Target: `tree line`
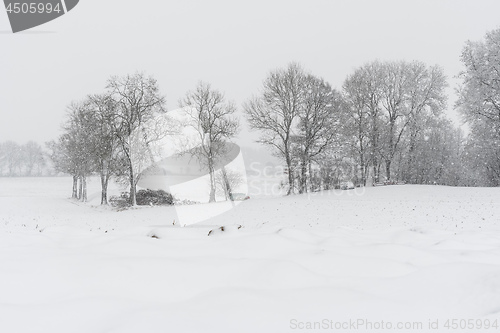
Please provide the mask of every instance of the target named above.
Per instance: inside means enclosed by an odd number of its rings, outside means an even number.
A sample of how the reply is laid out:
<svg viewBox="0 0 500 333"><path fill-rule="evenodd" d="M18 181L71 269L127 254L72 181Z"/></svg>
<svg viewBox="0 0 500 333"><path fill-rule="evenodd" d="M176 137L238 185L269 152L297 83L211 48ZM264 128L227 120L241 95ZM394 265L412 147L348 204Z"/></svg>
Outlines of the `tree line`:
<svg viewBox="0 0 500 333"><path fill-rule="evenodd" d="M296 63L271 71L263 81L260 92L243 103L243 113L251 129L259 133L258 142L267 147L286 167L286 186L288 194L330 189L343 180L351 180L360 186L385 182L403 182L415 184L441 184L459 186L499 186L500 180L500 29L488 33L483 41L466 43L461 58L466 69L460 74L463 83L457 91L459 98L455 106L469 126L471 133L467 136L445 116L447 80L441 67L427 65L418 61L373 61L357 68L347 77L339 91L323 79L308 72ZM152 165L158 147L154 144L166 136L178 134L182 126L190 126L197 133L199 145L188 151L207 168L210 179L209 201L214 201L218 182L230 189L225 170L217 175L216 162L224 156L226 144L238 133L240 125L235 104L226 100L223 93L202 82L178 102L188 118L182 124L168 116L165 106L165 97L161 94L156 79L139 74L109 78L104 93L89 96L69 106L63 135L48 144L51 159L57 170L73 176L73 197L86 201L86 177L95 173L100 176L102 188L102 203L107 204L107 185L112 176L130 186L130 203L135 204L136 185L147 165Z"/></svg>
<svg viewBox="0 0 500 333"><path fill-rule="evenodd" d="M297 64L272 72L264 82L262 93L245 104L244 109L251 127L261 132L260 142L273 148L275 154L285 162L288 170L288 194L296 191L300 193L333 187L341 180L352 180L360 186L366 186L368 179L374 184L384 181L402 181L412 183L435 183L458 185L450 165L459 161L461 134L444 115L446 79L441 68L427 66L420 62L385 62L375 61L359 68L346 78L340 91L331 88L329 84L305 71Z"/></svg>
<svg viewBox="0 0 500 333"><path fill-rule="evenodd" d="M63 125L64 133L56 140L48 143L50 157L58 171L73 175L73 186L72 197L83 201L87 200L86 184L88 175L99 174L101 182L101 204L108 204L107 190L109 181L113 176L118 182L129 185L129 204L136 205L137 185L144 171L152 169L155 165L155 158L161 155L161 140L168 136L179 134L181 127L179 120L168 116L165 107L165 97L161 94L156 80L141 73L119 77L113 76L108 80L105 91L100 94L89 95L81 101L72 103L68 108L67 118ZM191 126L197 133L199 145L185 151L197 159L208 169L210 177L210 201L214 201L218 181L215 166L217 160L225 154L225 143L238 132L239 122L233 115L236 109L233 103L227 101L222 93L214 89L208 84L200 82L196 89L186 93L186 97L179 101L179 105L184 111L186 117L181 126ZM226 188L230 178L223 172Z"/></svg>
<svg viewBox="0 0 500 333"><path fill-rule="evenodd" d="M154 123L155 115L165 113L165 97L160 94L156 80L151 77L146 77L142 74L122 76L109 78L105 93L89 95L81 101L72 103L68 108L67 118L63 126L64 132L58 139L47 144L50 151L50 156L57 171L73 175L73 186L72 197L87 201L87 177L94 173L99 175L102 189L101 204L108 204L107 190L109 181L113 175L119 180L130 185L130 198L132 205L136 204L136 186L140 176L141 165L147 163L149 143L168 133L153 126L161 124Z"/></svg>
<svg viewBox="0 0 500 333"><path fill-rule="evenodd" d="M264 81L259 95L249 100L243 107L251 128L260 132L259 142L270 147L286 166L288 194L295 192L299 193L330 188L342 180L352 180L360 186L365 186L368 180L373 184L403 182L415 184L438 184L458 186L500 186L500 29L487 33L484 41L466 43L461 58L466 70L459 74L463 82L457 91L459 98L455 106L471 131L467 136L445 116L447 80L440 66L430 66L418 61L373 61L358 68L346 78L340 90L332 89L329 84L302 69L299 64L291 64L285 68L272 71Z"/></svg>
<svg viewBox="0 0 500 333"><path fill-rule="evenodd" d="M42 146L34 141L30 141L22 145L12 141L7 141L0 143L0 176L10 177L21 176L40 176L47 172L47 157L44 152Z"/></svg>

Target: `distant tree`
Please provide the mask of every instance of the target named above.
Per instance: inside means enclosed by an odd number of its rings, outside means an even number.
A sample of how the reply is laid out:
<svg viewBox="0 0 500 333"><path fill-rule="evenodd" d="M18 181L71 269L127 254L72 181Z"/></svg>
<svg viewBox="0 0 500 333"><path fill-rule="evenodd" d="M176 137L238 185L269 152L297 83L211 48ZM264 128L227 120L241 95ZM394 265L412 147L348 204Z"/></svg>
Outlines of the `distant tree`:
<svg viewBox="0 0 500 333"><path fill-rule="evenodd" d="M152 161L150 148L152 143L159 140L167 134L167 130L156 124L155 117L166 113L165 104L165 97L161 95L157 82L153 77L146 77L141 73L136 74L110 78L107 86L109 95L114 101L111 124L121 152L123 169L122 173L127 179L130 189L130 204L136 206L136 187L140 177L141 169L147 166L146 160ZM145 128L150 125L156 128L151 130Z"/></svg>
<svg viewBox="0 0 500 333"><path fill-rule="evenodd" d="M6 167L7 171L7 175L10 177L19 176L22 174L21 170L23 163L23 152L22 147L17 143L13 141L5 141L2 146L2 157L3 163Z"/></svg>
<svg viewBox="0 0 500 333"><path fill-rule="evenodd" d="M202 165L206 166L209 172L210 182L210 187L209 202L215 202L216 185L215 166L217 161L225 155L227 151L227 147L226 143L236 135L239 129L239 123L237 119L234 115L236 108L234 104L225 100L224 94L212 88L208 83L200 82L197 86L194 91L187 92L185 97L179 101L179 106L184 109L189 120L188 124L196 131L200 145L189 151L195 155Z"/></svg>
<svg viewBox="0 0 500 333"><path fill-rule="evenodd" d="M57 141L51 141L46 144L49 151L48 155L54 165L54 169L58 172L66 173L72 176L73 181L72 184L72 199L78 199L78 188L79 166L79 158L75 152L77 152L77 144L73 137L68 133L64 133L59 137Z"/></svg>
<svg viewBox="0 0 500 333"><path fill-rule="evenodd" d="M292 151L292 143L293 139L296 134L295 129L300 111L300 109L303 105L304 83L305 74L301 66L295 63L291 63L287 68L272 71L264 81L262 93L258 96L251 99L244 106L245 114L251 129L258 130L261 134L258 142L271 147L273 154L282 160L285 164L288 171L288 195L294 192L294 169Z"/></svg>
<svg viewBox="0 0 500 333"><path fill-rule="evenodd" d="M22 147L23 153L23 160L25 168L25 173L27 176L31 176L34 170L37 170L40 176L41 167L45 164L43 151L41 145L33 141L29 141Z"/></svg>

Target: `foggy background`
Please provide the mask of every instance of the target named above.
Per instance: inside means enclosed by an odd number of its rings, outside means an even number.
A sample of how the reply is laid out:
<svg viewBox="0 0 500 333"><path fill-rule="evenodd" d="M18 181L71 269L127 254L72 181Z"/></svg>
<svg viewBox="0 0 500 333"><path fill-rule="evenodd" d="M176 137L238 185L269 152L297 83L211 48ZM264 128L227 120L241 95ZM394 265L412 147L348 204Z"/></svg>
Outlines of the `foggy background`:
<svg viewBox="0 0 500 333"><path fill-rule="evenodd" d="M12 34L5 9L0 11L0 142L12 140L22 144L31 139L42 144L57 137L68 105L73 101L83 99L87 94L103 92L109 76L132 74L138 71L154 76L158 80L161 91L167 98L167 106L170 111L178 107L178 100L201 80L211 83L214 88L225 92L227 98L236 102L241 113L241 104L259 91L263 80L271 70L282 67L293 61L300 63L306 70L324 78L340 91L343 80L356 68L374 60L420 60L429 65L437 64L443 67L450 83L448 113L458 124L458 118L452 109L457 82L454 78L461 70L460 55L466 40L480 40L486 31L499 27L500 2L494 0L456 1L403 1L399 0L357 1L324 0L248 1L154 1L82 0L72 11L55 20L21 33ZM254 135L249 134L246 123L242 121L242 130L236 142L247 145L253 141Z"/></svg>

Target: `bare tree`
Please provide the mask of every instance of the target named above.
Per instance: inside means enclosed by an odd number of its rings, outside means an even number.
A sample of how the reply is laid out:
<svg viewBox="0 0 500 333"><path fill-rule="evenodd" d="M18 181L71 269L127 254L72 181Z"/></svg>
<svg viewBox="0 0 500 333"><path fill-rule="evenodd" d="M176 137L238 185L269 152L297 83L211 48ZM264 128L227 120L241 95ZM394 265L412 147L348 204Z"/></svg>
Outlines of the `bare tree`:
<svg viewBox="0 0 500 333"><path fill-rule="evenodd" d="M152 77L146 77L141 73L131 75L127 75L123 77L113 77L109 79L107 87L110 96L114 101L111 124L122 154L124 170L130 189L130 201L131 205L136 205L136 186L140 176L140 170L133 166L143 165L144 159L149 157L149 148L152 142L156 141L167 134L160 131L156 131L154 136L144 128L150 122L154 122L155 116L166 113L165 106L165 98L160 93L157 81ZM161 137L156 137L157 133Z"/></svg>
<svg viewBox="0 0 500 333"><path fill-rule="evenodd" d="M101 205L108 205L107 194L108 184L112 175L117 173L120 166L120 161L118 151L118 140L113 129L113 115L115 104L112 98L106 94L99 94L89 96L86 101L86 107L91 121L88 122L88 133L90 134L91 156L94 166L95 171L99 174L101 183Z"/></svg>
<svg viewBox="0 0 500 333"><path fill-rule="evenodd" d="M409 180L413 173L416 156L415 146L425 126L426 119L430 117L440 117L445 106L446 98L444 91L446 87L446 79L441 68L436 66L428 67L420 62L382 62L375 61L356 70L353 75L349 76L344 83L344 91L350 110L351 118L349 124L355 134L354 144L361 170L363 184L366 178L365 162L370 161L373 167L374 182L378 182L381 163L382 159L385 165L387 180L392 178L391 170L393 162L397 160L396 172L397 176ZM401 146L405 141L405 147Z"/></svg>
<svg viewBox="0 0 500 333"><path fill-rule="evenodd" d="M3 163L7 169L7 176L12 177L17 175L21 176L21 172L23 156L23 151L21 146L17 143L13 141L5 141L2 146L2 157Z"/></svg>
<svg viewBox="0 0 500 333"><path fill-rule="evenodd" d="M59 137L57 141L51 141L46 144L49 151L49 156L53 163L55 170L58 172L66 173L71 175L73 179L72 194L73 199L78 199L78 183L80 162L80 158L77 143L73 136L69 133L64 133Z"/></svg>
<svg viewBox="0 0 500 333"><path fill-rule="evenodd" d="M347 77L343 85L343 90L349 115L346 125L347 129L352 131L353 139L353 145L360 167L362 185L366 184L370 162L373 167L373 182L379 182L379 159L380 151L379 147L380 135L380 116L381 112L380 107L381 93L380 89L381 85L381 66L379 62L373 62L355 70L353 74Z"/></svg>
<svg viewBox="0 0 500 333"><path fill-rule="evenodd" d="M95 139L96 137L94 133L96 121L88 105L88 100L80 102L73 102L68 109L68 119L64 127L66 131L65 138L71 147L69 153L75 161L77 169L77 176L79 181L78 198L83 202L87 201L87 177L93 173L96 167L94 158L95 150Z"/></svg>
<svg viewBox="0 0 500 333"><path fill-rule="evenodd" d="M217 173L216 171L215 180L217 188L222 192L227 200L233 200L233 190L243 183L243 176L238 172L231 169L225 167L221 167L221 168Z"/></svg>
<svg viewBox="0 0 500 333"><path fill-rule="evenodd" d="M429 68L424 64L420 62L412 62L409 67L409 76L406 106L408 109L408 147L406 167L404 180L408 182L414 182L417 175L414 166L416 163L416 145L418 140L422 137L422 133L426 128L429 123L428 119L440 119L446 106L446 96L444 91L447 86L446 79L442 69L438 66L434 66ZM430 123L434 127L441 128L448 130L447 125L443 122L436 121Z"/></svg>
<svg viewBox="0 0 500 333"><path fill-rule="evenodd" d="M477 183L481 185L496 186L500 183L500 28L487 33L483 40L475 42L470 41L466 43L460 59L466 68L459 76L463 81L458 90L459 98L455 106L468 124L471 132L468 139L467 148L469 164L477 173Z"/></svg>
<svg viewBox="0 0 500 333"><path fill-rule="evenodd" d="M382 63L377 61L367 64L355 70L354 74L348 77L344 83L344 93L347 101L347 105L351 113L351 118L348 124L348 128L351 128L355 134L355 146L358 154L362 172L361 180L365 183L368 170L368 165L371 164L373 169L372 175L374 183L379 182L381 161L381 145L383 128L381 102L383 97L382 93L382 89L384 77L384 67Z"/></svg>
<svg viewBox="0 0 500 333"><path fill-rule="evenodd" d="M292 144L293 138L296 133L294 131L303 102L304 84L304 72L300 65L292 63L285 69L279 69L270 73L263 83L263 89L261 95L253 98L244 105L247 120L251 128L260 131L261 135L258 142L268 146L273 150L274 155L278 157L284 161L288 170L288 186L287 195L293 193L294 189L294 173L292 151Z"/></svg>
<svg viewBox="0 0 500 333"><path fill-rule="evenodd" d="M34 169L38 169L38 174L40 174L40 169L45 163L44 159L43 152L41 145L33 141L29 141L22 147L23 153L23 160L25 168L25 173L28 177L32 175Z"/></svg>
<svg viewBox="0 0 500 333"><path fill-rule="evenodd" d="M410 112L405 106L407 90L409 85L408 66L407 62L389 62L384 64L384 79L382 85L382 108L385 112L385 116L384 145L381 151L384 159L386 171L386 176L387 180L391 180L391 165L397 152L397 149L410 118Z"/></svg>
<svg viewBox="0 0 500 333"><path fill-rule="evenodd" d="M188 151L194 154L201 164L207 167L210 179L210 187L209 202L214 202L216 190L215 167L217 160L224 156L227 149L226 142L234 137L237 133L239 129L239 122L234 116L236 109L235 105L231 102L226 102L224 95L217 90L211 88L210 84L206 83L200 82L194 90L187 92L185 97L179 101L179 106L185 110L189 120L189 125L196 131L200 145Z"/></svg>
<svg viewBox="0 0 500 333"><path fill-rule="evenodd" d="M106 126L102 119L93 107L91 99L88 98L81 102L73 102L68 108L67 119L63 126L64 132L57 142L51 142L47 144L51 151L50 156L57 171L71 174L73 177L73 192L72 197L77 198L83 201L87 201L87 177L97 170L99 170L99 158L102 154L102 148L110 144L109 137L102 136L102 127Z"/></svg>
<svg viewBox="0 0 500 333"><path fill-rule="evenodd" d="M467 122L471 123L479 121L488 121L493 123L496 131L500 132L500 29L496 29L486 34L484 41L474 42L468 41L461 55L461 60L466 69L459 75L463 82L458 91L459 97L456 107L462 114Z"/></svg>
<svg viewBox="0 0 500 333"><path fill-rule="evenodd" d="M363 81L361 71L357 70L354 74L350 75L344 82L343 87L344 96L348 110L349 117L346 123L346 128L352 131L352 147L358 157L358 162L360 166L361 177L361 182L364 187L366 184L369 158L368 153L369 136L368 123L369 125L368 111L366 107L367 101L367 95L362 91Z"/></svg>
<svg viewBox="0 0 500 333"><path fill-rule="evenodd" d="M426 65L420 62L415 61L411 63L405 62L393 62L384 64L384 79L382 87L382 107L385 111L386 128L385 133L385 145L383 150L383 155L385 163L387 179L391 180L391 165L398 151L399 145L405 133L412 124L414 125L413 130L418 132L418 120L426 112L430 112L435 116L439 116L440 112L444 109L446 100L444 90L447 85L445 76L439 67L433 67L429 70Z"/></svg>
<svg viewBox="0 0 500 333"><path fill-rule="evenodd" d="M299 191L301 193L307 192L312 172L311 168L313 162L317 159L331 147L336 140L338 142L342 134L340 129L344 125L345 119L343 119L341 111L343 102L340 94L331 88L328 83L321 79L309 74L304 77L303 84L303 99L302 104L298 113L298 121L296 140L298 146L295 151L300 164Z"/></svg>
<svg viewBox="0 0 500 333"><path fill-rule="evenodd" d="M472 123L465 147L465 153L463 157L465 158L469 171L466 185L481 186L500 186L500 135L492 122L481 121L477 121Z"/></svg>
<svg viewBox="0 0 500 333"><path fill-rule="evenodd" d="M36 176L40 176L46 164L43 150L40 144L33 141L29 141L25 144L21 145L13 141L7 141L3 143L0 143L0 176L33 176L36 171ZM3 172L5 168L8 172Z"/></svg>

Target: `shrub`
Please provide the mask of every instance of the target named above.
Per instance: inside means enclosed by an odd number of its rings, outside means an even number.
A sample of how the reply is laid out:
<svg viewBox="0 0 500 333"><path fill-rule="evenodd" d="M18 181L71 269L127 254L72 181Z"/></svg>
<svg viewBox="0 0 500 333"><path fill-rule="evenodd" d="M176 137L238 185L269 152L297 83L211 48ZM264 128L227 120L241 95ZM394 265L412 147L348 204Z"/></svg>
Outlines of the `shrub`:
<svg viewBox="0 0 500 333"><path fill-rule="evenodd" d="M111 196L109 200L111 206L116 207L120 209L122 209L130 206L129 192L122 192L120 196Z"/></svg>
<svg viewBox="0 0 500 333"><path fill-rule="evenodd" d="M136 201L138 205L173 205L174 201L173 196L169 193L162 190L152 190L146 189L148 190L141 190L137 191L136 196Z"/></svg>

